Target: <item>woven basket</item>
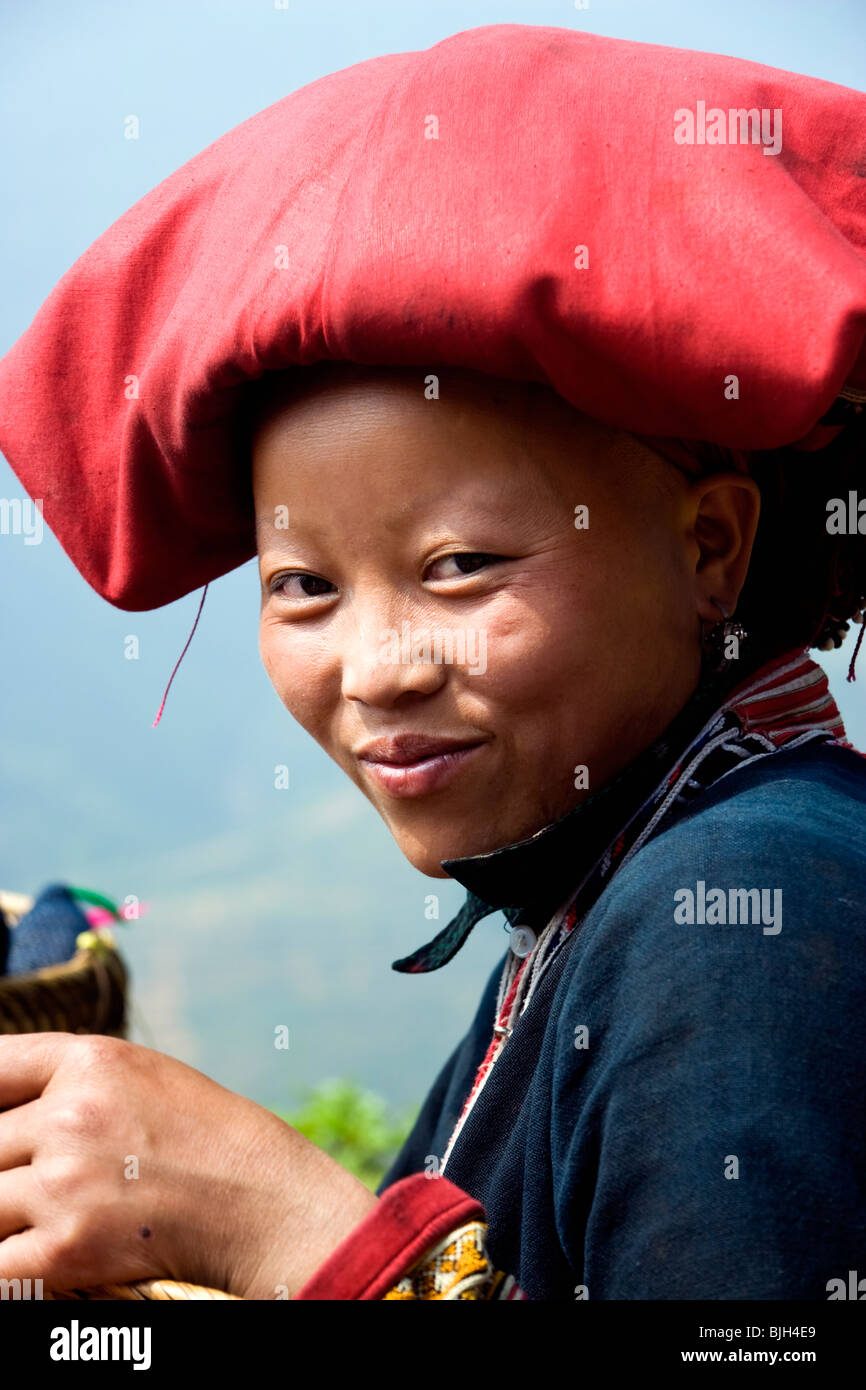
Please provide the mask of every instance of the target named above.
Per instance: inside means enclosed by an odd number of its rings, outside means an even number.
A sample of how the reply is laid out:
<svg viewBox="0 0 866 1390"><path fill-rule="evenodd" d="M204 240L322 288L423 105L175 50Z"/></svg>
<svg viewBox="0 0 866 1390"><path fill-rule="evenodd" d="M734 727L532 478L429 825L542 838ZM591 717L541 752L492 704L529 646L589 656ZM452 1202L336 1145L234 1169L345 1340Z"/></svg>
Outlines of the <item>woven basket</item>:
<svg viewBox="0 0 866 1390"><path fill-rule="evenodd" d="M115 949L101 940L96 946L79 948L69 961L17 976L0 976L0 1034L55 1031L125 1037L127 972L121 957ZM33 899L23 895L0 891L0 905L8 922L13 926L32 907Z"/></svg>
<svg viewBox="0 0 866 1390"><path fill-rule="evenodd" d="M126 1011L127 971L118 951L101 939L92 946L80 946L70 961L18 976L0 976L0 1035L55 1031L126 1038ZM234 1295L188 1283L157 1279L122 1285L110 1285L45 1294L45 1300L197 1300L236 1299ZM0 890L0 908L13 928L34 903L30 896Z"/></svg>

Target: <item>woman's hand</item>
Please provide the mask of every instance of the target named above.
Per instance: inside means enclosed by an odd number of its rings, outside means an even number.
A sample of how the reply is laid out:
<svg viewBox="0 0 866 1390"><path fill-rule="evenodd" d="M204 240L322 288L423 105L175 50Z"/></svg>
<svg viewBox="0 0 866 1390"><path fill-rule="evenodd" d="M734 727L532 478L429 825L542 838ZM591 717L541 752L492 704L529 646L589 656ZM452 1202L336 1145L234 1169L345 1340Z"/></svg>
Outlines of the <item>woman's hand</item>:
<svg viewBox="0 0 866 1390"><path fill-rule="evenodd" d="M199 1283L248 1298L292 1298L378 1200L366 1187L321 1150L262 1107L226 1089L196 1070L152 1049L109 1037L45 1033L0 1037L0 1278L42 1278L45 1291L162 1277Z"/></svg>

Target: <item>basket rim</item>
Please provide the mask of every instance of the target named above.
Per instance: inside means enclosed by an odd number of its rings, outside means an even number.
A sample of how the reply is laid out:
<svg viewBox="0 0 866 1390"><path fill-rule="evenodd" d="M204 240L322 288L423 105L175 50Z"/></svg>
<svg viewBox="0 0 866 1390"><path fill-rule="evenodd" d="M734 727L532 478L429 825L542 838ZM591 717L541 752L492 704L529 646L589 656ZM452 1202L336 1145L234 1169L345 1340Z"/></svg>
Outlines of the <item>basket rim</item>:
<svg viewBox="0 0 866 1390"><path fill-rule="evenodd" d="M62 980L70 981L91 971L99 960L107 962L107 958L112 957L123 966L122 958L117 948L104 943L98 947L83 946L77 948L75 954L66 961L41 967L36 970L14 975L0 975L0 993L14 988L19 990L23 987L36 983L49 983Z"/></svg>

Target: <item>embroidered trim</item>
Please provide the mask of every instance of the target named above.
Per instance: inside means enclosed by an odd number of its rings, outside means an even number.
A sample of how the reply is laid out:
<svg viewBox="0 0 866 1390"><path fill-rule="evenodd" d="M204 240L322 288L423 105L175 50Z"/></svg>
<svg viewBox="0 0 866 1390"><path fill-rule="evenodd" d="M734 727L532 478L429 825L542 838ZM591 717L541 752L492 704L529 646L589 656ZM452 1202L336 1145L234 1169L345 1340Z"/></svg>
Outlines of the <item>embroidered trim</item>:
<svg viewBox="0 0 866 1390"><path fill-rule="evenodd" d="M421 1260L383 1296L384 1301L438 1300L447 1301L526 1299L526 1295L512 1277L493 1269L486 1247L487 1225L480 1221L473 1221L453 1231L423 1256Z"/></svg>
<svg viewBox="0 0 866 1390"><path fill-rule="evenodd" d="M519 983L537 949L537 944L530 955L518 960L511 952L508 959L518 961L515 976L501 1005L497 1004L497 1014L493 1032L493 1038L479 1068L441 1162L439 1172L443 1173L455 1141L467 1117L474 1105L498 1056L506 1044L511 1031L511 1020Z"/></svg>

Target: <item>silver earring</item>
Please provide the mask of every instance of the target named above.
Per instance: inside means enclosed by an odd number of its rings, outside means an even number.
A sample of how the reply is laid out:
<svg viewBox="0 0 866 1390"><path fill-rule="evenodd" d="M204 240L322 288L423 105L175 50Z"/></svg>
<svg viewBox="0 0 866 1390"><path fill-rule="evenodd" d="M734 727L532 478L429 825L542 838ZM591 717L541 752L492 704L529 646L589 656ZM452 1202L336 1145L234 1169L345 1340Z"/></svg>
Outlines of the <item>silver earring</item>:
<svg viewBox="0 0 866 1390"><path fill-rule="evenodd" d="M715 624L703 640L704 649L707 659L708 668L715 673L720 673L728 669L730 662L739 655L739 645L748 635L741 623L731 620L726 608L714 598L710 600L722 615L722 620ZM733 643L733 652L730 650Z"/></svg>

